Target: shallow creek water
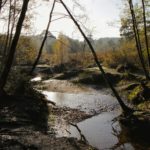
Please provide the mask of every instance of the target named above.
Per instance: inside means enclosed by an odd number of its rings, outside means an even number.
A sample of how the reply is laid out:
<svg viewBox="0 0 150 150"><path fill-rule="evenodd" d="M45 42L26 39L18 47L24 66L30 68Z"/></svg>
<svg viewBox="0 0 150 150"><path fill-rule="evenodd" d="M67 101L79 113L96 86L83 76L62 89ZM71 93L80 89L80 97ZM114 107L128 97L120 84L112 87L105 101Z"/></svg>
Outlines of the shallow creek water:
<svg viewBox="0 0 150 150"><path fill-rule="evenodd" d="M57 106L62 107L68 107L78 109L87 113L93 114L93 117L89 118L78 123L77 124L83 134L90 145L100 150L150 150L150 141L147 141L148 138L146 137L145 133L142 135L136 132L131 131L125 127L117 121L113 122L113 120L121 113L118 104L116 100L112 95L101 90L92 90L91 92L87 92L69 93L65 92L63 93L59 92L41 91L47 98L49 100L55 102ZM55 132L57 137L72 137L80 139L80 135L77 129L73 126L69 124L64 120L61 117L55 118L55 116L50 116L51 120L51 125L53 121L53 123ZM74 85L70 84L71 83L67 81L51 80L47 80L42 82L51 85L56 85L54 86L61 85L58 87L69 89L69 87L74 88ZM31 81L41 81L41 77L36 77ZM81 90L76 90L79 91Z"/></svg>
<svg viewBox="0 0 150 150"><path fill-rule="evenodd" d="M113 96L104 94L104 92L96 91L98 92L86 93L88 92L82 93L65 93L53 92L43 91L43 94L45 94L48 100L54 101L58 106L63 107L77 108L88 113L95 111L95 114L100 112L100 114L92 117L88 119L82 121L78 123L77 124L83 134L89 143L91 145L101 150L104 149L115 149L120 150L125 149L130 150L143 149L148 149L149 147L150 146L141 139L137 141L138 136L137 138L136 134L135 136L119 124L119 122L113 122L112 120L117 117L120 113L117 102ZM55 122L55 127L57 131L56 134L57 137L74 137L80 139L80 135L76 128L73 126L68 124L63 120L59 117Z"/></svg>
<svg viewBox="0 0 150 150"><path fill-rule="evenodd" d="M100 110L112 110L117 104L115 98L110 95L105 95L102 91L101 93L96 92L88 93L90 92L74 93L67 93L53 92L43 91L43 94L46 95L47 99L52 101L56 103L57 106L64 107L66 106L67 107L78 109L84 111L88 113L89 112L95 111L95 113L99 111Z"/></svg>

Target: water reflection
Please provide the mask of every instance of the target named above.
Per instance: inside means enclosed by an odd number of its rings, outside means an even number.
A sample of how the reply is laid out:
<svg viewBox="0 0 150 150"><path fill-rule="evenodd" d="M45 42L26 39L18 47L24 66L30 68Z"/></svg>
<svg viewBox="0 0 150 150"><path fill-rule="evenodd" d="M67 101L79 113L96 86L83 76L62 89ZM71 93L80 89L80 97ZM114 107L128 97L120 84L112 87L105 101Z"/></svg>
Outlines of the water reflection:
<svg viewBox="0 0 150 150"><path fill-rule="evenodd" d="M75 108L88 112L95 110L97 113L99 110L106 109L110 110L113 109L118 104L113 96L109 95L106 95L102 93L78 93L74 94L66 93L52 92L44 91L42 92L45 96L46 94L47 99L52 101L56 103L58 106L62 107L67 106L65 107Z"/></svg>
<svg viewBox="0 0 150 150"><path fill-rule="evenodd" d="M91 145L101 150L102 149L123 150L127 149L128 150L149 150L150 148L150 132L148 129L145 133L139 131L139 130L132 131L128 128L127 128L118 122L112 123L112 120L119 115L120 112L117 112L116 109L112 111L111 112L111 108L117 105L117 103L115 99L110 95L106 95L102 93L83 93L73 94L63 93L51 92L43 91L43 92L47 97L50 100L54 101L59 106L66 106L72 108L78 108L80 109L88 112L94 109L94 110L98 111L102 108L107 108L107 111L100 114L91 118L85 120L77 124L80 129L82 133ZM63 136L71 137L75 137L79 139L80 139L80 135L76 128L72 126L67 124L62 118L57 118L55 121L55 128L57 132L56 136L59 137L65 137Z"/></svg>
<svg viewBox="0 0 150 150"><path fill-rule="evenodd" d="M139 131L132 131L121 124L118 121L114 123L112 121L117 115L118 117L118 112L106 112L85 120L77 124L80 129L82 133L90 144L95 147L101 150L103 149L120 150L149 150L150 148L150 138L147 137L145 133L142 134L146 136L145 137L144 139L141 135ZM76 128L73 126L69 125L63 120L59 120L59 126L56 122L57 126L55 129L57 130L57 137L75 137L79 139L80 139L80 135Z"/></svg>
<svg viewBox="0 0 150 150"><path fill-rule="evenodd" d="M42 78L40 77L36 77L32 79L31 78L31 82L37 82L42 80Z"/></svg>
<svg viewBox="0 0 150 150"><path fill-rule="evenodd" d="M92 145L100 149L106 149L111 147L117 143L118 141L116 137L112 133L111 121L112 119L116 114L110 113L103 113L99 115L86 120L82 122L78 123L78 125L84 135L91 145Z"/></svg>

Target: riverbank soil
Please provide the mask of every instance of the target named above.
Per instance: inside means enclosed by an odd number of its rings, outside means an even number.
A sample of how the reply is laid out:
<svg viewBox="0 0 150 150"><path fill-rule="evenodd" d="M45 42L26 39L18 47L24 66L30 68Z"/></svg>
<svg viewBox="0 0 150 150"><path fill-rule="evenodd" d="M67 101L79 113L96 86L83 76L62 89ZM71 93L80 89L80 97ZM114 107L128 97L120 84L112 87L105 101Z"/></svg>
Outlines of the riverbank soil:
<svg viewBox="0 0 150 150"><path fill-rule="evenodd" d="M74 93L90 91L95 90L93 89L100 90L98 89L107 91L108 87L102 75L97 67L90 67L92 68L88 68L77 70L71 70L65 71L61 73L57 73L49 74L45 73L45 74L39 72L39 73L44 81L42 81L35 87L41 90L45 90L57 92L65 92ZM150 109L150 94L147 93L150 93L150 82L148 82L140 72L138 73L134 73L130 71L117 69L114 69L103 67L109 79L116 88L123 99L127 100L127 103L136 109L144 110L149 111Z"/></svg>
<svg viewBox="0 0 150 150"><path fill-rule="evenodd" d="M36 149L44 149L62 150L60 149L75 150L73 149L83 150L94 149L87 143L78 140L74 138L66 138L64 137L60 138L56 137L55 133L50 116L54 116L55 118L60 117L67 122L76 123L97 114L98 113L88 114L83 111L77 109L73 109L65 107L61 107L55 106L55 103L48 102L43 95L36 91L32 89L28 89L28 92L25 94L20 94L13 96L8 96L0 97L1 104L0 107L0 149L13 150L27 149L31 150ZM40 74L44 80L31 83L33 87L39 90L44 90L58 92L78 93L81 92L91 92L101 90L111 93L107 88L107 86L102 76L99 72L98 68L95 67L72 72L71 71L57 74ZM145 121L149 122L150 118L148 114L149 114L149 89L150 85L142 76L129 73L120 73L115 70L105 68L107 75L111 81L117 89L122 95L123 99L129 100L125 102L130 104L133 108L141 108L142 112L136 112L136 116L145 122ZM135 124L139 122L134 122L133 125L131 121L132 129L136 128ZM144 89L140 82L144 83ZM149 128L144 128L148 131Z"/></svg>
<svg viewBox="0 0 150 150"><path fill-rule="evenodd" d="M5 150L22 150L26 149L31 150L51 150L49 149L58 150L65 150L63 149L72 150L80 149L82 150L89 149L93 149L92 147L74 138L56 138L54 133L50 134L51 127L48 123L48 119L50 111L50 107L47 102L42 95L37 92L35 98L32 94L32 96L8 96L0 97L1 104L0 107L0 149ZM54 108L52 108L54 113L58 115L58 109ZM71 121L74 120L73 118Z"/></svg>
<svg viewBox="0 0 150 150"><path fill-rule="evenodd" d="M135 112L134 116L135 115L141 119L142 115L143 116L143 120L150 120L149 113L150 115L150 82L146 81L143 75L137 73L135 74L131 72L125 70L121 71L117 68L118 69L114 69L106 68L104 67L106 74L107 75L109 79L118 91L125 103L131 107L136 110L140 110L140 116L136 114L139 114L139 112ZM103 89L107 92L106 88L108 88L108 87L102 75L97 67L91 67L93 68L88 68L80 70L66 71L62 73L56 74L52 74L54 75L50 78L53 80L48 80L42 82L36 86L38 89L51 91L58 92L68 92L73 93L94 91L95 89L98 90L103 90ZM112 92L110 91L109 91L110 94ZM46 74L47 78L48 79L48 77Z"/></svg>

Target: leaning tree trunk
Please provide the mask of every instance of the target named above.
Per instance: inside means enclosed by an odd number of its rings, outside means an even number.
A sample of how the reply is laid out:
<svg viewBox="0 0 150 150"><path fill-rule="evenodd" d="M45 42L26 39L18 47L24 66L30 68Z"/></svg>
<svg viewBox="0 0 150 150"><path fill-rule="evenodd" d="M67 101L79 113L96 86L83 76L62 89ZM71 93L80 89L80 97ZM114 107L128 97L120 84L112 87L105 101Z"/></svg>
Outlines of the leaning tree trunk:
<svg viewBox="0 0 150 150"><path fill-rule="evenodd" d="M10 31L11 17L11 9L12 5L11 4L11 0L9 0L9 12L8 19L7 32L6 38L4 38L4 46L2 54L2 57L0 69L2 70L3 68L3 66L5 62L7 53L8 53L8 43L10 35Z"/></svg>
<svg viewBox="0 0 150 150"><path fill-rule="evenodd" d="M10 31L11 17L11 6L12 8L11 0L9 2L10 7L9 5L9 15L8 20L7 33L5 44L5 46L3 54L3 60L4 62L8 51L8 44L10 35Z"/></svg>
<svg viewBox="0 0 150 150"><path fill-rule="evenodd" d="M1 13L2 4L2 0L0 0L0 11Z"/></svg>
<svg viewBox="0 0 150 150"><path fill-rule="evenodd" d="M40 48L39 51L38 55L36 59L30 72L30 74L31 76L34 71L38 63L41 56L44 45L47 38L47 36L50 25L52 17L52 16L54 9L56 1L57 0L54 0L51 11L50 12L49 19L46 30L42 43Z"/></svg>
<svg viewBox="0 0 150 150"><path fill-rule="evenodd" d="M133 28L135 40L136 42L136 46L138 54L140 61L141 64L146 78L148 80L150 80L149 74L146 68L144 60L144 55L143 57L141 42L139 32L137 23L134 10L133 4L132 0L128 0L131 13L132 19Z"/></svg>
<svg viewBox="0 0 150 150"><path fill-rule="evenodd" d="M113 93L117 99L122 109L124 114L127 115L133 112L133 110L125 105L121 98L116 90L113 86L106 74L99 61L96 53L91 43L85 34L76 20L71 13L66 5L63 1L64 0L60 0L60 1L69 15L70 17L73 21L77 27L87 43L93 55L95 61L98 67L107 83L111 89Z"/></svg>
<svg viewBox="0 0 150 150"><path fill-rule="evenodd" d="M21 31L25 17L27 11L29 0L24 0L23 3L20 16L18 21L15 34L11 45L7 60L1 75L0 78L0 94L4 93L3 92L3 89L7 81L8 76L12 65L16 49L17 45L21 32Z"/></svg>
<svg viewBox="0 0 150 150"><path fill-rule="evenodd" d="M9 50L12 42L13 37L13 33L15 25L16 19L15 14L16 16L16 8L15 10L16 6L16 2L17 4L16 0L14 0L14 5L13 3L14 7L12 19L12 23L10 31L10 36L8 46L8 48Z"/></svg>
<svg viewBox="0 0 150 150"><path fill-rule="evenodd" d="M147 24L146 15L145 8L145 4L144 0L142 0L143 16L144 25L144 29L145 41L145 42L148 59L148 64L150 69L150 54L149 49L148 36L146 22Z"/></svg>

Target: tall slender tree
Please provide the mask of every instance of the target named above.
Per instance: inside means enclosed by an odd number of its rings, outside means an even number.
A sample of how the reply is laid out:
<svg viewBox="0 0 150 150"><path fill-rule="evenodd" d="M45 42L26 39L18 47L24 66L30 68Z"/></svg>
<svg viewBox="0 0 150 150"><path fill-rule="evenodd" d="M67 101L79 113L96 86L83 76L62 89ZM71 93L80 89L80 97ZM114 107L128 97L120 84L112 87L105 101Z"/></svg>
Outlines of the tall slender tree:
<svg viewBox="0 0 150 150"><path fill-rule="evenodd" d="M30 75L33 73L38 63L41 56L44 45L47 38L47 36L50 25L52 17L52 16L54 9L56 1L57 0L54 0L53 3L52 8L50 12L49 19L45 33L43 40L40 47L38 55L36 59L30 72Z"/></svg>
<svg viewBox="0 0 150 150"><path fill-rule="evenodd" d="M2 95L3 94L3 90L5 85L7 81L8 76L12 65L16 49L17 45L21 32L21 31L25 17L28 7L29 0L24 0L23 2L21 11L17 25L14 37L12 41L12 42L8 56L6 63L0 77L0 95Z"/></svg>
<svg viewBox="0 0 150 150"><path fill-rule="evenodd" d="M1 11L2 4L2 0L0 0L0 9Z"/></svg>
<svg viewBox="0 0 150 150"><path fill-rule="evenodd" d="M8 20L7 33L5 42L5 46L3 54L3 58L5 58L8 46L10 34L10 30L11 18L11 14L12 16L11 11L12 4L11 0L9 0L9 11Z"/></svg>
<svg viewBox="0 0 150 150"><path fill-rule="evenodd" d="M139 57L143 70L145 74L146 79L150 80L149 74L146 68L143 54L142 49L140 37L137 23L136 19L133 5L133 1L132 0L128 0L131 14L132 18L133 27L134 33L134 37L136 42L136 46Z"/></svg>
<svg viewBox="0 0 150 150"><path fill-rule="evenodd" d="M132 113L133 111L132 109L125 105L125 104L122 100L115 88L113 86L106 74L102 66L99 61L96 53L95 50L92 45L90 41L83 31L82 29L74 17L71 13L67 6L66 5L63 0L60 0L61 3L69 15L70 17L73 21L79 30L83 37L87 43L93 55L95 61L98 67L107 83L111 89L113 93L117 99L122 109L124 114L127 115Z"/></svg>
<svg viewBox="0 0 150 150"><path fill-rule="evenodd" d="M150 57L149 46L148 39L147 28L147 24L146 13L145 9L146 10L145 6L145 2L146 1L142 0L142 4L143 14L144 28L145 42L146 48L148 59L148 64L150 68Z"/></svg>
<svg viewBox="0 0 150 150"><path fill-rule="evenodd" d="M14 0L13 7L13 11L11 21L12 19L12 22L10 31L10 35L8 45L8 51L10 48L13 36L13 33L16 21L16 10L17 0Z"/></svg>

